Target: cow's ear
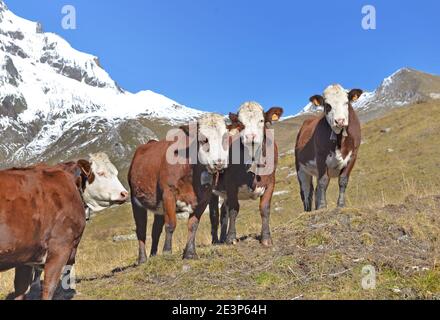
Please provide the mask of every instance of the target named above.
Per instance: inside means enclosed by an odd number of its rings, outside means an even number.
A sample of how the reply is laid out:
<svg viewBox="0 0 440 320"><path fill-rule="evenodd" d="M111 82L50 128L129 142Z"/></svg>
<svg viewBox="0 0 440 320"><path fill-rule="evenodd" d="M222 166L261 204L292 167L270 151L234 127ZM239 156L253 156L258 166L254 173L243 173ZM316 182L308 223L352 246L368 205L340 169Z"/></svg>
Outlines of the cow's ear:
<svg viewBox="0 0 440 320"><path fill-rule="evenodd" d="M323 106L324 104L324 98L320 95L314 95L316 96L312 96L309 100L313 105L317 107L319 106Z"/></svg>
<svg viewBox="0 0 440 320"><path fill-rule="evenodd" d="M266 123L270 123L279 121L284 112L283 108L277 107L273 107L265 113L265 121Z"/></svg>
<svg viewBox="0 0 440 320"><path fill-rule="evenodd" d="M227 125L227 128L229 132L230 136L234 136L242 131L245 127L240 121L236 121L229 125Z"/></svg>
<svg viewBox="0 0 440 320"><path fill-rule="evenodd" d="M229 118L232 123L240 122L239 119L238 115L234 113L229 113Z"/></svg>
<svg viewBox="0 0 440 320"><path fill-rule="evenodd" d="M348 97L350 102L356 102L360 97L363 93L363 90L359 89L354 89L349 92Z"/></svg>
<svg viewBox="0 0 440 320"><path fill-rule="evenodd" d="M183 125L178 128L183 131L188 137L190 133L190 129L189 125Z"/></svg>
<svg viewBox="0 0 440 320"><path fill-rule="evenodd" d="M81 171L82 175L86 177L90 185L94 181L95 177L91 167L91 163L89 161L85 160L79 160L77 163L77 164Z"/></svg>

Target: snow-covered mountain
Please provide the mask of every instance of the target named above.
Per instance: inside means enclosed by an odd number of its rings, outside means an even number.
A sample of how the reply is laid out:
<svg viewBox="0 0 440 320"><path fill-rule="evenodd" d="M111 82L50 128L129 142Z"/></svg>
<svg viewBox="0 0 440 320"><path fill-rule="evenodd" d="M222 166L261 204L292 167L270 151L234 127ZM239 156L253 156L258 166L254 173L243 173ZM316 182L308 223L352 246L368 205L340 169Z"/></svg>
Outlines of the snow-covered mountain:
<svg viewBox="0 0 440 320"><path fill-rule="evenodd" d="M402 68L390 76L384 79L381 85L373 92L365 92L353 106L358 112L363 121L367 121L383 115L391 109L410 105L435 99L440 99L440 77L438 76L426 73L409 68ZM297 116L312 113L321 112L323 107L316 107L309 102Z"/></svg>
<svg viewBox="0 0 440 320"><path fill-rule="evenodd" d="M101 66L97 57L75 50L63 39L56 34L43 32L41 24L18 17L8 9L4 1L0 0L0 167L25 164L37 161L63 160L92 151L105 149L121 159L131 152L135 146L157 136L157 129L162 125L173 125L191 120L199 116L202 112L182 105L162 95L149 91L143 91L135 94L122 90Z"/></svg>

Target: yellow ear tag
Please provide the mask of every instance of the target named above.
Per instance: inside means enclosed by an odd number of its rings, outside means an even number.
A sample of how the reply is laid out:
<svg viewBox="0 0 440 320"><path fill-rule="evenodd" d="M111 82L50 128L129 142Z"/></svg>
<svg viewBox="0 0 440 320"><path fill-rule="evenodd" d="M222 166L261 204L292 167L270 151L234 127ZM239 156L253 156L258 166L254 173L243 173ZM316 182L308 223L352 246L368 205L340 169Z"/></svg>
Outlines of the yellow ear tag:
<svg viewBox="0 0 440 320"><path fill-rule="evenodd" d="M279 120L279 116L276 114L275 113L272 117L272 121L278 121Z"/></svg>
<svg viewBox="0 0 440 320"><path fill-rule="evenodd" d="M359 98L358 94L357 96L356 94L353 98L353 102L357 101Z"/></svg>

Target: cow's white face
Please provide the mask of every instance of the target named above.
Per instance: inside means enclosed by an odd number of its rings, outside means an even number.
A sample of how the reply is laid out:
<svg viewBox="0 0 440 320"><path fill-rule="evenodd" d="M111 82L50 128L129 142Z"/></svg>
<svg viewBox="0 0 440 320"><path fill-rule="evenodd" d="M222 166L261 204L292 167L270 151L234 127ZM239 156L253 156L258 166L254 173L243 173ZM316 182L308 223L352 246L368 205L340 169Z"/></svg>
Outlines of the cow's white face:
<svg viewBox="0 0 440 320"><path fill-rule="evenodd" d="M362 94L362 90L357 89L347 92L341 85L337 84L328 87L324 92L324 96L314 96L309 100L317 106L323 106L324 108L326 119L331 128L336 134L340 134L345 129L349 127L349 110L350 104L358 99Z"/></svg>
<svg viewBox="0 0 440 320"><path fill-rule="evenodd" d="M199 161L207 167L208 171L214 173L226 169L228 165L229 153L229 132L224 117L217 114L206 114L199 119L198 122Z"/></svg>
<svg viewBox="0 0 440 320"><path fill-rule="evenodd" d="M327 121L333 130L336 134L340 134L344 128L348 127L349 123L349 104L348 95L346 91L339 85L332 85L327 88L324 92L324 96L325 102L328 106L325 106L326 113L326 117Z"/></svg>
<svg viewBox="0 0 440 320"><path fill-rule="evenodd" d="M116 205L120 205L128 201L128 193L118 178L118 171L114 165L110 161L107 155L103 153L90 155L90 167L91 171L89 174L89 181L87 181L83 194L84 201L92 211L97 212Z"/></svg>
<svg viewBox="0 0 440 320"><path fill-rule="evenodd" d="M255 102L245 102L240 108L238 112L238 120L242 123L244 127L240 133L243 144L248 147L253 146L257 148L262 145L264 140L265 120L265 115L263 107L259 104Z"/></svg>

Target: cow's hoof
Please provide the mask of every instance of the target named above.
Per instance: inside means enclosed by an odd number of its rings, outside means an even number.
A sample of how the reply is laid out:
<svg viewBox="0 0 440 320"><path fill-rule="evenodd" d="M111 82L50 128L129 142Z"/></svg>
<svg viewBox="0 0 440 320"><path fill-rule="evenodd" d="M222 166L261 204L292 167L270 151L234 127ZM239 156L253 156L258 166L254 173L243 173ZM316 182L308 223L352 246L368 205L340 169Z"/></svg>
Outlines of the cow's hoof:
<svg viewBox="0 0 440 320"><path fill-rule="evenodd" d="M165 256L171 256L172 254L172 250L171 250L167 249L169 250L164 250L162 254Z"/></svg>
<svg viewBox="0 0 440 320"><path fill-rule="evenodd" d="M212 243L213 245L217 245L221 244L221 243L219 239L212 239Z"/></svg>
<svg viewBox="0 0 440 320"><path fill-rule="evenodd" d="M266 238L268 239L262 239L261 244L263 247L268 248L273 246L273 242L271 238Z"/></svg>
<svg viewBox="0 0 440 320"><path fill-rule="evenodd" d="M198 259L198 255L194 252L191 252L187 251L185 253L184 251L183 258L185 260L194 260Z"/></svg>
<svg viewBox="0 0 440 320"><path fill-rule="evenodd" d="M137 264L139 266L146 263L147 262L147 258L145 257L141 257L143 258L139 258Z"/></svg>
<svg viewBox="0 0 440 320"><path fill-rule="evenodd" d="M238 242L236 238L234 237L232 238L228 238L225 243L228 245L236 245Z"/></svg>

